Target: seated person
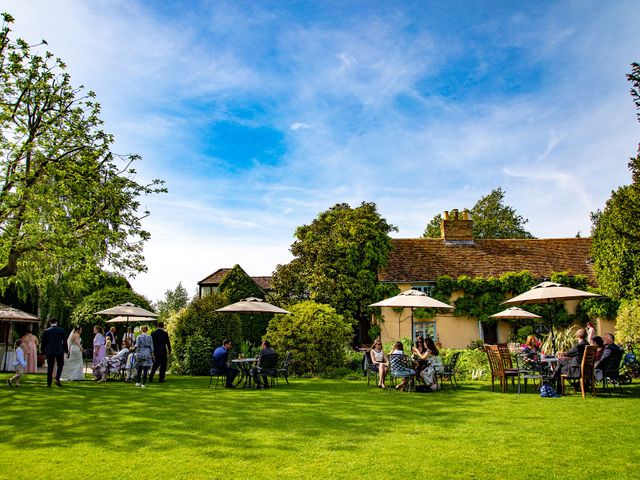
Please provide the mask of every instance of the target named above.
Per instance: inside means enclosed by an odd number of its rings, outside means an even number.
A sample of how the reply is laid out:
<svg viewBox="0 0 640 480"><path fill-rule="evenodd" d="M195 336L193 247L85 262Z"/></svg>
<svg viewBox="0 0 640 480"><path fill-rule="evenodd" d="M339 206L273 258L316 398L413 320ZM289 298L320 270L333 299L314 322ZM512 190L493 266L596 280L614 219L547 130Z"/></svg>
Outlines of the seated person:
<svg viewBox="0 0 640 480"><path fill-rule="evenodd" d="M439 351L432 339L433 338L427 337L425 341L425 354L420 355L420 359L427 361L425 368L422 370L421 375L425 384L429 386L432 390L436 390L438 388L436 374L444 371L442 360L439 354Z"/></svg>
<svg viewBox="0 0 640 480"><path fill-rule="evenodd" d="M216 370L218 374L225 375L226 377L226 381L225 388L234 388L233 382L238 373L238 369L231 368L227 365L229 358L229 352L232 347L232 342L228 339L224 339L222 345L215 349L212 355L212 368Z"/></svg>
<svg viewBox="0 0 640 480"><path fill-rule="evenodd" d="M416 346L412 348L412 357L414 361L414 369L416 370L416 374L420 375L423 370L427 367L428 362L426 358L427 349L423 338L421 335L416 338Z"/></svg>
<svg viewBox="0 0 640 480"><path fill-rule="evenodd" d="M267 374L275 375L277 367L277 354L274 349L272 349L269 341L264 340L261 345L261 351L258 358L256 366L253 367L250 372L255 382L256 388L269 388Z"/></svg>
<svg viewBox="0 0 640 480"><path fill-rule="evenodd" d="M382 349L382 342L379 339L375 340L371 350L369 353L370 363L369 361L370 367L373 371L377 371L379 374L379 379L378 388L386 388L385 381L388 371L389 366L388 363L388 359L386 355Z"/></svg>
<svg viewBox="0 0 640 480"><path fill-rule="evenodd" d="M411 376L415 375L415 370L407 367L403 367L400 369L393 369L397 372L407 375L403 377L402 383L396 386L397 391L399 389L404 391L407 385L411 378ZM402 342L398 341L394 346L393 350L391 351L390 355L404 355L403 346Z"/></svg>
<svg viewBox="0 0 640 480"><path fill-rule="evenodd" d="M608 333L604 337L604 350L599 360L595 365L595 374L597 380L601 380L606 372L607 377L613 380L618 380L619 374L619 367L622 356L622 350L614 343L615 339L613 334Z"/></svg>
<svg viewBox="0 0 640 480"><path fill-rule="evenodd" d="M605 348L603 338L599 336L594 336L591 341L591 345L595 345L597 348L595 356L595 362L597 363L600 359L603 353Z"/></svg>
<svg viewBox="0 0 640 480"><path fill-rule="evenodd" d="M558 352L558 358L562 360L568 360L563 363L561 372L570 376L570 377L577 378L581 376L581 364L585 348L588 344L586 340L586 333L585 329L578 329L576 335L577 343L570 349L566 352Z"/></svg>
<svg viewBox="0 0 640 480"><path fill-rule="evenodd" d="M93 367L93 374L96 380L100 382L106 381L107 372L112 371L116 369L120 369L122 365L126 360L129 353L131 345L127 340L121 350L117 354L104 357L99 364Z"/></svg>
<svg viewBox="0 0 640 480"><path fill-rule="evenodd" d="M529 335L524 343L521 347L521 357L524 363L524 367L529 370L541 373L544 369L544 368L540 361L540 351L541 341L534 335Z"/></svg>

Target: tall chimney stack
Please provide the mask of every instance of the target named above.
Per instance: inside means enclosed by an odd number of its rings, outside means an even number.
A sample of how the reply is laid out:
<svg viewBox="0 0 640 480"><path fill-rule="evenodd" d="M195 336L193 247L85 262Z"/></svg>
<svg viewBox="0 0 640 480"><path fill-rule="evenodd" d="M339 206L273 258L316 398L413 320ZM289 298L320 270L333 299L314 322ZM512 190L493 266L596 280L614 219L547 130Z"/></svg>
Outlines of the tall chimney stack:
<svg viewBox="0 0 640 480"><path fill-rule="evenodd" d="M447 243L462 243L464 244L473 243L473 222L469 217L469 213L467 209L463 210L461 216L456 208L450 211L452 212L444 212L443 219L441 226L441 231L442 239Z"/></svg>

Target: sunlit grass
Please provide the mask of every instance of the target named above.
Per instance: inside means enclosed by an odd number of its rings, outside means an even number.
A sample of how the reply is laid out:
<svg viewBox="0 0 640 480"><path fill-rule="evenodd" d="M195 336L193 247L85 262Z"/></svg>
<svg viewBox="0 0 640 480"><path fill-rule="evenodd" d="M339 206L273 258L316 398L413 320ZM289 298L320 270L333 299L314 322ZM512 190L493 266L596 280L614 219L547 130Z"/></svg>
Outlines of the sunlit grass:
<svg viewBox="0 0 640 480"><path fill-rule="evenodd" d="M452 478L638 478L640 388L637 384L626 388L626 394L583 399L578 395L548 400L531 393L524 395L492 393L486 383L467 383L460 389L426 394L385 391L366 386L366 382L297 379L267 391L207 389L208 378L168 377L168 383L141 389L127 383L111 382L104 384L83 382L45 389L43 376L28 376L22 389L9 389L2 374L0 394L0 478L28 479L41 478L180 478L408 478L421 477Z"/></svg>

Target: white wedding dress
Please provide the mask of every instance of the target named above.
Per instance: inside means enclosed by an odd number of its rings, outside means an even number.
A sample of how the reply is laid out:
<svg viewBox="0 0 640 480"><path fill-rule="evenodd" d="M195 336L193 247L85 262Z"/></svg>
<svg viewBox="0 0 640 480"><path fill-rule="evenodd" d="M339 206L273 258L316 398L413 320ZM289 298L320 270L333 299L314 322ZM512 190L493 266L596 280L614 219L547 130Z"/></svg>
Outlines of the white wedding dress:
<svg viewBox="0 0 640 480"><path fill-rule="evenodd" d="M68 341L69 351L69 357L65 359L64 365L61 377L61 380L69 380L76 381L85 379L84 372L84 364L82 356L82 348L80 342L80 336L76 333L72 333L69 337Z"/></svg>

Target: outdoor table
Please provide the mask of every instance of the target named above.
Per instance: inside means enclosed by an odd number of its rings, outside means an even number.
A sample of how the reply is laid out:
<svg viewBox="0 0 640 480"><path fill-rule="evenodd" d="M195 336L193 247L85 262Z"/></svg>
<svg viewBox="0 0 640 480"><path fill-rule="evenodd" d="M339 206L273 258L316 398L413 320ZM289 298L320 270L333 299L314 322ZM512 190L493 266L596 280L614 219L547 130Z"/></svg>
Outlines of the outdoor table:
<svg viewBox="0 0 640 480"><path fill-rule="evenodd" d="M250 388L252 378L250 374L251 367L257 362L257 358L240 358L238 359L234 359L230 362L236 365L240 373L240 378L238 384L243 382L243 388Z"/></svg>

